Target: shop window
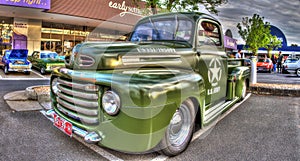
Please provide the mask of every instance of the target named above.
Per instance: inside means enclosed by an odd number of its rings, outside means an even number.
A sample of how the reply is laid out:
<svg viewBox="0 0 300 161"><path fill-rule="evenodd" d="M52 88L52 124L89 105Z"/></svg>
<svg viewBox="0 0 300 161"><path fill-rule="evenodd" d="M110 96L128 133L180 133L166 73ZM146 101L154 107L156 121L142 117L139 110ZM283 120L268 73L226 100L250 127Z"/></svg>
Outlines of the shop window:
<svg viewBox="0 0 300 161"><path fill-rule="evenodd" d="M1 17L0 20L0 51L1 51L5 49L11 49L12 40L13 28L12 21L11 23L11 18L7 18Z"/></svg>

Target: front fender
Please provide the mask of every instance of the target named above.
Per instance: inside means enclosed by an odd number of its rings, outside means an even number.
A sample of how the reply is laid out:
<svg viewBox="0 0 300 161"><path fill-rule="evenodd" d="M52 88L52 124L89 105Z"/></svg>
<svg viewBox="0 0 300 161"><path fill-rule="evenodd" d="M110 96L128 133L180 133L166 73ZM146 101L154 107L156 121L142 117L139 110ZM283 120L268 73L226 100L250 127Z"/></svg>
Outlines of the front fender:
<svg viewBox="0 0 300 161"><path fill-rule="evenodd" d="M230 74L230 76L236 77L236 80L235 84L236 82L235 90L236 96L241 97L242 93L242 89L244 85L245 80L246 82L247 87L249 87L249 83L250 77L251 74L250 69L249 67L242 66L240 67L235 67Z"/></svg>

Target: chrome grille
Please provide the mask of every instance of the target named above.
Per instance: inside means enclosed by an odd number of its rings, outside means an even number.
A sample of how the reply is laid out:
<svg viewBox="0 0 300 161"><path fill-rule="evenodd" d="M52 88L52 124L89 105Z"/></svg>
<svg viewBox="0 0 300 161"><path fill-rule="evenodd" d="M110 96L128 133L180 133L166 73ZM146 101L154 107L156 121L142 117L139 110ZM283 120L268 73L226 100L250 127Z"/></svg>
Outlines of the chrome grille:
<svg viewBox="0 0 300 161"><path fill-rule="evenodd" d="M78 60L79 64L79 66L84 67L89 67L94 65L95 61L92 57L85 55L80 55Z"/></svg>
<svg viewBox="0 0 300 161"><path fill-rule="evenodd" d="M68 79L58 78L58 88L59 90L57 94L57 109L61 112L67 117L77 121L78 123L91 124L99 124L100 113L99 112L99 104L98 102L100 93L99 92L99 86L90 83L84 82L73 82L72 80Z"/></svg>

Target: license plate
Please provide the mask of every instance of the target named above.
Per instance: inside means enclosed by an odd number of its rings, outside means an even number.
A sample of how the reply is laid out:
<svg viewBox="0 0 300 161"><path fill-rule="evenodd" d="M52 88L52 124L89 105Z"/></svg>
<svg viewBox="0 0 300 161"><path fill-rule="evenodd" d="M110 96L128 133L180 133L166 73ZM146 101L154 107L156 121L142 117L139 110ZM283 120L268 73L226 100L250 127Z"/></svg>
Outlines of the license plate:
<svg viewBox="0 0 300 161"><path fill-rule="evenodd" d="M53 114L54 122L54 126L61 130L62 131L69 136L72 137L72 124L69 122L60 117L56 114Z"/></svg>

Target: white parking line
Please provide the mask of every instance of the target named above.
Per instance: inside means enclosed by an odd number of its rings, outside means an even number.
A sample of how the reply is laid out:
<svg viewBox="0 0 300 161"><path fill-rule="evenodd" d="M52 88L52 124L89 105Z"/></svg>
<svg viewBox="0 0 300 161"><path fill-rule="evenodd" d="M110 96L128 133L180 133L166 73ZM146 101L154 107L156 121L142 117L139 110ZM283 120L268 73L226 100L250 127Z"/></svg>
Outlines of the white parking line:
<svg viewBox="0 0 300 161"><path fill-rule="evenodd" d="M40 73L33 70L31 71L33 72L39 76L43 78L48 78L44 76L40 74Z"/></svg>
<svg viewBox="0 0 300 161"><path fill-rule="evenodd" d="M201 137L203 137L203 138L209 134L210 133L207 131L211 131L216 124L224 118L230 113L234 110L240 105L244 102L249 98L250 98L251 94L250 92L244 99L244 100L238 103L237 103L222 115L212 123L208 126L200 130L199 130L193 134L193 137L191 141L192 142ZM160 155L150 161L164 161L168 159L169 157L162 155Z"/></svg>
<svg viewBox="0 0 300 161"><path fill-rule="evenodd" d="M164 155L160 155L151 160L152 161L164 161L170 157Z"/></svg>
<svg viewBox="0 0 300 161"><path fill-rule="evenodd" d="M124 161L124 160L115 156L102 148L97 145L93 144L89 144L83 141L83 139L78 136L74 135L73 136L74 140L75 139L84 145L98 154L111 161Z"/></svg>
<svg viewBox="0 0 300 161"><path fill-rule="evenodd" d="M44 78L0 78L0 80L49 80L51 79L46 77Z"/></svg>

